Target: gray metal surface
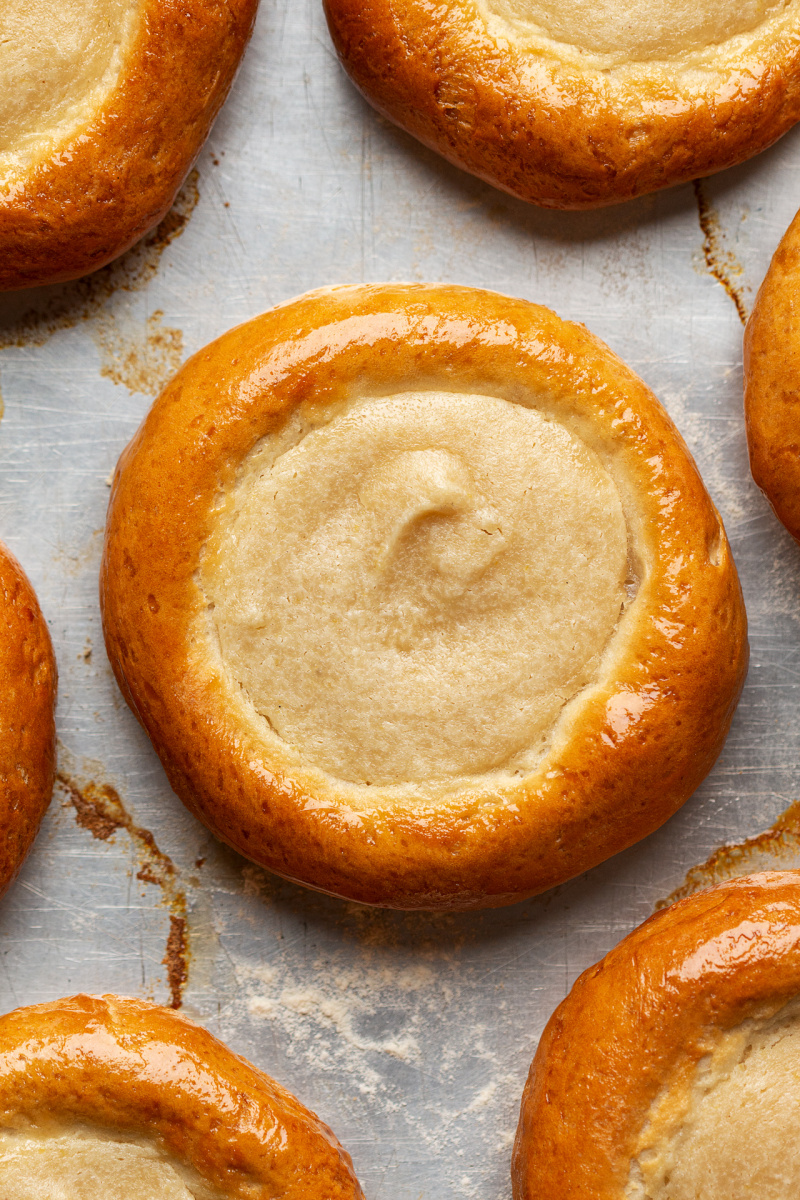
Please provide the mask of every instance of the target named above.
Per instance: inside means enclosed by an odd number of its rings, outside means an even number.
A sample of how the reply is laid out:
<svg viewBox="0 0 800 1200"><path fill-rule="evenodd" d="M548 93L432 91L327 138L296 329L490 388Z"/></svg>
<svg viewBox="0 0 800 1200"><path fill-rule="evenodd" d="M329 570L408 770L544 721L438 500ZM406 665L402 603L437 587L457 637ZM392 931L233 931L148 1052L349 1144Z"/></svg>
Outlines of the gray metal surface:
<svg viewBox="0 0 800 1200"><path fill-rule="evenodd" d="M577 975L643 918L719 845L763 830L797 796L800 558L749 478L741 408L741 320L734 301L711 273L723 274L746 309L800 197L800 128L753 162L711 180L595 214L549 214L524 206L452 168L379 118L360 100L336 64L317 0L263 0L256 32L235 87L168 229L89 282L0 299L0 535L18 554L34 582L50 625L60 665L61 784L22 877L0 907L0 1010L88 989L169 999L165 946L186 908L190 949L185 1008L324 1116L350 1150L369 1200L491 1200L508 1196L510 1148L523 1081L542 1025ZM274 881L214 843L172 795L154 755L118 693L103 651L96 592L109 473L161 384L183 358L228 327L310 287L384 279L443 280L485 286L536 300L588 325L649 381L684 433L726 524L739 568L751 623L752 666L725 752L711 776L679 815L648 841L555 893L504 911L455 917L386 914L341 903ZM123 826L90 829L93 802L108 803L88 783L115 787L134 826L151 831L165 862ZM780 861L796 862L791 838Z"/></svg>

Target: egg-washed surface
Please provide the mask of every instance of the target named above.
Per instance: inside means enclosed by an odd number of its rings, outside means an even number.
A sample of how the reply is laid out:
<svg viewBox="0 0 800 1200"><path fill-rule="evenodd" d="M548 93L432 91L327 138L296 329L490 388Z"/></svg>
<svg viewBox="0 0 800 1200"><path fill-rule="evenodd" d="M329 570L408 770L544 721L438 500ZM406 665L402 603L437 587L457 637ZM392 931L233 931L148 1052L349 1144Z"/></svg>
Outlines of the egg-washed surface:
<svg viewBox="0 0 800 1200"><path fill-rule="evenodd" d="M564 704L593 679L626 600L627 534L619 493L595 451L538 411L491 396L415 392L354 402L316 430L293 426L255 449L217 515L217 526L203 558L202 579L226 669L278 736L311 763L343 781L384 785L478 774L498 769L522 773L536 764Z"/></svg>
<svg viewBox="0 0 800 1200"><path fill-rule="evenodd" d="M692 52L714 50L730 40L749 35L757 36L762 28L768 25L778 32L788 16L797 17L798 4L792 0L724 0L668 0L657 5L644 0L580 0L567 4L557 0L477 0L492 34L522 41L558 43L594 57L607 56L607 66L655 60L669 60Z"/></svg>
<svg viewBox="0 0 800 1200"><path fill-rule="evenodd" d="M89 122L117 83L120 70L139 24L144 0L2 0L0 7L0 80L0 172L35 161L49 152L58 141L77 132Z"/></svg>
<svg viewBox="0 0 800 1200"><path fill-rule="evenodd" d="M632 1165L626 1200L782 1200L794 1200L800 1191L800 1152L797 1134L800 1123L800 1002L794 1001L769 1020L751 1021L719 1037L711 1051L699 1064L690 1086L666 1093L655 1107L651 1124L642 1138L642 1150Z"/></svg>
<svg viewBox="0 0 800 1200"><path fill-rule="evenodd" d="M154 1141L81 1126L48 1125L42 1128L0 1129L0 1195L3 1200L102 1200L224 1200L223 1194L205 1183L195 1171L160 1149Z"/></svg>
<svg viewBox="0 0 800 1200"><path fill-rule="evenodd" d="M510 1200L509 1157L523 1085L538 1033L578 973L602 957L722 841L738 842L769 825L797 791L800 558L749 477L742 429L740 355L733 304L705 271L691 187L583 215L550 213L509 200L411 144L377 119L346 82L331 52L321 4L262 3L254 40L223 120L199 164L203 196L184 238L168 248L145 293L121 291L104 306L134 330L157 308L168 326L191 325L186 354L212 340L220 330L308 287L361 278L415 278L467 280L540 302L583 321L650 382L685 436L726 523L747 596L755 643L746 697L717 767L699 793L661 832L555 893L511 908L457 915L399 913L343 903L265 876L219 846L170 794L156 759L109 679L98 620L97 578L110 471L142 419L146 401L100 376L90 321L38 345L3 351L0 378L8 414L0 426L4 528L35 582L54 634L62 678L61 719L77 779L112 785L192 886L187 1006L217 1033L311 1105L352 1151L369 1200ZM170 921L156 887L134 880L140 863L126 834L99 842L56 797L23 876L0 910L5 958L0 1011L81 989L170 998L162 960ZM738 282L750 300L800 200L800 127L749 167L713 177L704 187L720 219L720 246L743 263ZM231 208L210 201L225 172ZM10 294L3 303L23 313L32 300ZM240 974L245 959L264 979Z"/></svg>

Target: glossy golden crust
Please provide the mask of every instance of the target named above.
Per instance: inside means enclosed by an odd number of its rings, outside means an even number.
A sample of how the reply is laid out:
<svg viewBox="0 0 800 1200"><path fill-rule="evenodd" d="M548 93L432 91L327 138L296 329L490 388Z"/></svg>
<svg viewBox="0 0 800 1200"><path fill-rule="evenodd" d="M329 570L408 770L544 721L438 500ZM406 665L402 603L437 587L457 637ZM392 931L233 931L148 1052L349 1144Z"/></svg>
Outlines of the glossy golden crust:
<svg viewBox="0 0 800 1200"><path fill-rule="evenodd" d="M336 289L303 297L230 332L191 359L156 403L117 467L109 511L101 585L106 643L112 666L129 703L148 732L179 797L220 839L277 873L325 891L374 904L413 908L468 908L508 904L570 878L658 828L688 797L708 772L723 743L747 668L746 625L739 584L721 524L681 438L652 394L613 354L582 327L564 323L548 310L496 294L449 286L391 285ZM616 474L636 557L647 565L604 674L561 719L548 754L532 774L457 787L444 797L417 791L410 803L388 790L333 783L315 794L270 750L212 662L198 655L205 601L197 581L199 559L212 527L214 502L252 448L309 397L330 405L365 383L382 395L417 386L515 398L535 397L536 407L586 437Z"/></svg>
<svg viewBox="0 0 800 1200"><path fill-rule="evenodd" d="M746 328L744 345L745 393L745 415L751 467L755 481L767 496L777 516L796 539L800 540L800 217L798 213L776 251L760 290Z"/></svg>
<svg viewBox="0 0 800 1200"><path fill-rule="evenodd" d="M0 1018L0 1121L11 1126L19 1118L36 1123L76 1122L155 1138L166 1151L188 1164L231 1200L360 1200L362 1193L352 1171L351 1161L328 1127L274 1081L237 1056L205 1030L171 1010L131 998L79 996L20 1009Z"/></svg>
<svg viewBox="0 0 800 1200"><path fill-rule="evenodd" d="M550 208L585 209L621 202L642 194L719 171L753 156L774 142L800 118L800 41L796 30L764 45L754 45L719 64L665 63L662 70L646 70L633 63L626 71L596 69L549 52L532 53L514 41L496 41L490 34L474 0L455 0L436 6L422 0L324 0L330 31L341 61L356 85L379 111L452 162L521 199Z"/></svg>
<svg viewBox="0 0 800 1200"><path fill-rule="evenodd" d="M258 0L144 0L141 24L116 86L86 126L76 129L51 154L0 189L0 291L69 280L95 270L125 251L163 217L202 145L231 84L254 22Z"/></svg>
<svg viewBox="0 0 800 1200"><path fill-rule="evenodd" d="M514 1200L623 1200L639 1134L664 1083L679 1074L688 1075L708 1051L708 1031L728 1031L750 1018L775 1010L800 993L800 878L796 872L759 874L728 882L679 902L647 920L596 965L584 973L551 1018L540 1042L524 1092L512 1168Z"/></svg>
<svg viewBox="0 0 800 1200"><path fill-rule="evenodd" d="M56 667L48 631L34 593L19 564L6 548L0 545L0 773L0 895L9 887L28 853L52 794L55 770L55 736L54 713L56 689Z"/></svg>

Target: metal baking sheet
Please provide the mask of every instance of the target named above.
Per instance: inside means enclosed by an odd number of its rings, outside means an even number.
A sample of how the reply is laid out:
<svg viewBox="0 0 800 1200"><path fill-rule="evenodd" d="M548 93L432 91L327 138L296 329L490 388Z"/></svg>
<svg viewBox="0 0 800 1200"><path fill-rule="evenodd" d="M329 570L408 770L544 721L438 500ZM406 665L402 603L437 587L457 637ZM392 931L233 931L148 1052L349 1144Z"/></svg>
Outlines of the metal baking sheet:
<svg viewBox="0 0 800 1200"><path fill-rule="evenodd" d="M86 281L0 299L0 533L21 559L40 593L60 664L60 784L34 851L0 910L0 1009L85 990L129 993L162 1001L181 995L185 1010L286 1085L329 1122L351 1152L369 1200L498 1200L508 1197L510 1150L524 1077L544 1022L580 971L600 957L723 843L739 842L765 829L795 800L799 746L800 557L749 477L740 393L742 320L800 196L800 128L750 163L714 178L594 214L551 214L521 204L454 169L381 119L356 94L336 63L317 0L263 0L255 34L231 96L174 211L158 232L118 263ZM156 758L117 691L102 646L96 584L110 472L158 389L183 358L232 325L305 290L327 284L384 280L457 281L529 297L589 326L649 381L680 427L723 516L739 567L751 624L752 661L747 686L724 752L711 776L679 815L646 842L547 896L498 912L453 916L392 914L327 899L272 879L211 840L171 793ZM789 827L748 851L717 859L718 873L768 863L800 863L797 840Z"/></svg>

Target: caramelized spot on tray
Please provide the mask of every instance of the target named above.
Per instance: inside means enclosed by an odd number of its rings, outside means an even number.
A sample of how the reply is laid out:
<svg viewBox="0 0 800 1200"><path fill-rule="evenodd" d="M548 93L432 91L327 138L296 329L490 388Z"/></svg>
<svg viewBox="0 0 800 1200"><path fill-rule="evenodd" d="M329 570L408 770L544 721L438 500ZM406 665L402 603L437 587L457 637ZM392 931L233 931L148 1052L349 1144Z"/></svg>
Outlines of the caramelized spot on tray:
<svg viewBox="0 0 800 1200"><path fill-rule="evenodd" d="M707 270L725 290L735 306L739 317L743 325L747 322L748 314L741 287L734 281L743 274L743 268L734 254L724 249L722 242L723 235L718 215L710 205L705 194L702 180L694 180L693 186L697 204L700 227L704 237L703 244L703 253Z"/></svg>
<svg viewBox="0 0 800 1200"><path fill-rule="evenodd" d="M166 951L162 962L166 966L171 996L171 1008L181 1009L183 990L188 980L188 946L186 917L173 915L170 918L170 930L167 941Z"/></svg>
<svg viewBox="0 0 800 1200"><path fill-rule="evenodd" d="M170 857L160 850L152 833L136 823L126 809L116 789L108 784L98 784L93 781L79 783L63 771L58 771L57 782L65 796L65 802L74 809L77 823L99 840L108 841L121 829L127 833L134 847L138 861L137 880L161 888L164 902L170 911L170 928L163 962L166 967L172 1008L181 1008L184 989L188 980L189 946L186 893L180 882L179 874Z"/></svg>
<svg viewBox="0 0 800 1200"><path fill-rule="evenodd" d="M86 785L82 789L64 774L59 772L57 779L75 811L78 824L91 832L93 836L99 840L107 840L120 828L125 826L125 813L118 794L110 785L96 785L92 782Z"/></svg>

